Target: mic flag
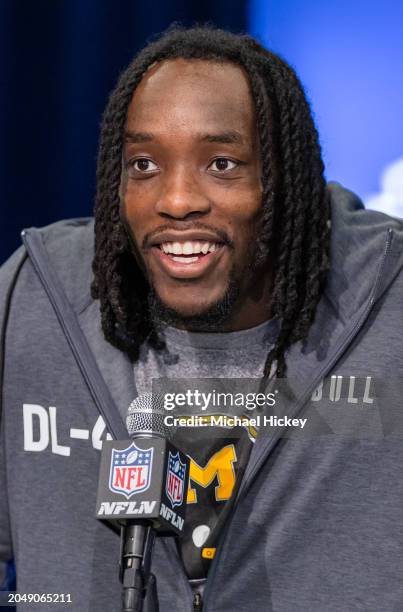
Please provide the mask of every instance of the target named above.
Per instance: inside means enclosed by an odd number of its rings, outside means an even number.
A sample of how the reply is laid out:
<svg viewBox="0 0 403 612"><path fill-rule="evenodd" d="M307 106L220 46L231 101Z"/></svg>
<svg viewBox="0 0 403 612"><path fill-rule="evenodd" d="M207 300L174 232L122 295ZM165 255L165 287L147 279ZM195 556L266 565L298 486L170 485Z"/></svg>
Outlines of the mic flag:
<svg viewBox="0 0 403 612"><path fill-rule="evenodd" d="M148 394L134 399L128 410L127 427L132 439L115 441L104 441L102 449L96 510L96 519L107 521L114 527L125 524L130 520L140 521L151 526L157 531L165 535L183 533L189 475L189 458L171 443L167 436L173 432L164 423L165 411L160 398Z"/></svg>
<svg viewBox="0 0 403 612"><path fill-rule="evenodd" d="M144 519L151 523L152 527L163 534L173 533L182 534L184 524L189 473L189 458L165 438L157 437L142 438L133 440L117 441L103 441L96 510L96 518L107 521L117 526L131 519Z"/></svg>

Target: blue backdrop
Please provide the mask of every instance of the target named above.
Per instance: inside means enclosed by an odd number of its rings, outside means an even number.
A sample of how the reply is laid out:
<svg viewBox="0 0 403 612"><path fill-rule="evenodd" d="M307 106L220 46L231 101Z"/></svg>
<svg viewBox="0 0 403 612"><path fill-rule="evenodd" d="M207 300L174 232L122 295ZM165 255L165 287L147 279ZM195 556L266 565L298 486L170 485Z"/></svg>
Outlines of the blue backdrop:
<svg viewBox="0 0 403 612"><path fill-rule="evenodd" d="M151 35L162 31L175 20L187 25L207 22L236 31L246 31L246 0L207 0L199 1L179 0L148 2L132 0L3 0L0 10L0 140L0 264L20 244L19 233L23 227L44 225L62 218L90 215L93 207L95 164L100 117L110 91L113 87L120 72Z"/></svg>
<svg viewBox="0 0 403 612"><path fill-rule="evenodd" d="M334 2L313 0L250 0L248 15L250 32L268 46L282 55L295 67L305 86L311 100L323 147L328 179L338 180L358 193L371 208L378 208L403 217L403 4L402 0L385 0L381 2L341 0Z"/></svg>

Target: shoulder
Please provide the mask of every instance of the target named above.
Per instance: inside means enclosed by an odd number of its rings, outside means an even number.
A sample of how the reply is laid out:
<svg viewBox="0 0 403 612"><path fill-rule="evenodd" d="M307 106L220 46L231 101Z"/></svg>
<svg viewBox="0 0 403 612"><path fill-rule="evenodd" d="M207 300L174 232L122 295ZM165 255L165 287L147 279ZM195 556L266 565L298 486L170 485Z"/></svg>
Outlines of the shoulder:
<svg viewBox="0 0 403 612"><path fill-rule="evenodd" d="M381 212L367 209L359 197L339 184L332 182L327 185L330 194L331 212L330 271L326 293L338 310L349 316L358 309L368 296L381 269L381 265L387 254L386 266L382 266L382 276L379 295L385 291L397 277L401 276L403 265L403 220L385 214Z"/></svg>
<svg viewBox="0 0 403 612"><path fill-rule="evenodd" d="M24 248L20 247L0 268L0 334L2 334L3 327L3 323L6 317L9 301L20 271L26 259L26 253Z"/></svg>
<svg viewBox="0 0 403 612"><path fill-rule="evenodd" d="M77 218L64 220L39 228L28 228L22 233L39 235L46 250L49 261L61 282L69 298L78 309L82 308L90 299L90 287L92 276L92 263L94 247L94 223L92 218ZM0 284L2 291L6 287L16 283L23 284L25 279L35 273L27 252L24 246L21 246L0 269Z"/></svg>
<svg viewBox="0 0 403 612"><path fill-rule="evenodd" d="M391 250L395 255L403 254L403 220L375 210L366 209L361 199L355 194L334 181L327 184L330 195L331 209L332 245L335 257L338 252L342 251L344 256L358 256L360 252L363 257L371 257L372 253L377 255L384 245L386 234L391 235Z"/></svg>
<svg viewBox="0 0 403 612"><path fill-rule="evenodd" d="M344 230L345 233L349 232L358 234L367 232L369 236L381 232L385 229L391 228L397 233L399 240L403 240L403 219L391 216L379 211L367 209L360 197L337 182L329 182L327 186L330 195L332 222L335 221L339 230Z"/></svg>
<svg viewBox="0 0 403 612"><path fill-rule="evenodd" d="M74 263L79 261L83 256L92 258L94 245L94 219L89 217L87 218L65 219L41 228L30 228L23 231L34 231L40 233L49 255L55 266L65 266L67 261Z"/></svg>
<svg viewBox="0 0 403 612"><path fill-rule="evenodd" d="M21 267L26 257L26 253L24 247L20 246L11 256L0 268L0 295L2 295L13 281L18 273L18 271Z"/></svg>

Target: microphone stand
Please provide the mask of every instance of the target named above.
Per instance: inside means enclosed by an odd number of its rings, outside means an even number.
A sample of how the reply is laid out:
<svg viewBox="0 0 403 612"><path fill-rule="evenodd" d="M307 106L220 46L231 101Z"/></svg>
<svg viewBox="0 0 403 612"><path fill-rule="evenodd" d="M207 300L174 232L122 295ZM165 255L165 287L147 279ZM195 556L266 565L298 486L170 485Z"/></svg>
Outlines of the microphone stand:
<svg viewBox="0 0 403 612"><path fill-rule="evenodd" d="M121 525L121 540L119 576L120 580L123 585L122 600L122 612L142 612L144 602L149 584L154 578L150 573L152 552L155 539L155 530L150 526L141 524L137 521L129 520L126 525ZM158 612L154 604L153 612Z"/></svg>

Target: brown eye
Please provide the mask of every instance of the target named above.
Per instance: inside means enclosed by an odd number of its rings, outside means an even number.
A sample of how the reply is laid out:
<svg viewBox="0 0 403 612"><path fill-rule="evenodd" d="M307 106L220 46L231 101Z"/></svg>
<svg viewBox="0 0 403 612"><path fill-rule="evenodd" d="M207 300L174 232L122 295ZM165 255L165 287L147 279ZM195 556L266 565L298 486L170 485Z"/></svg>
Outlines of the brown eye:
<svg viewBox="0 0 403 612"><path fill-rule="evenodd" d="M213 171L218 172L223 172L234 169L237 165L237 163L229 159L225 158L217 158L211 163L210 167Z"/></svg>
<svg viewBox="0 0 403 612"><path fill-rule="evenodd" d="M145 158L141 158L132 162L132 168L137 171L140 172L144 173L153 172L158 169L158 167L154 162L149 159Z"/></svg>

